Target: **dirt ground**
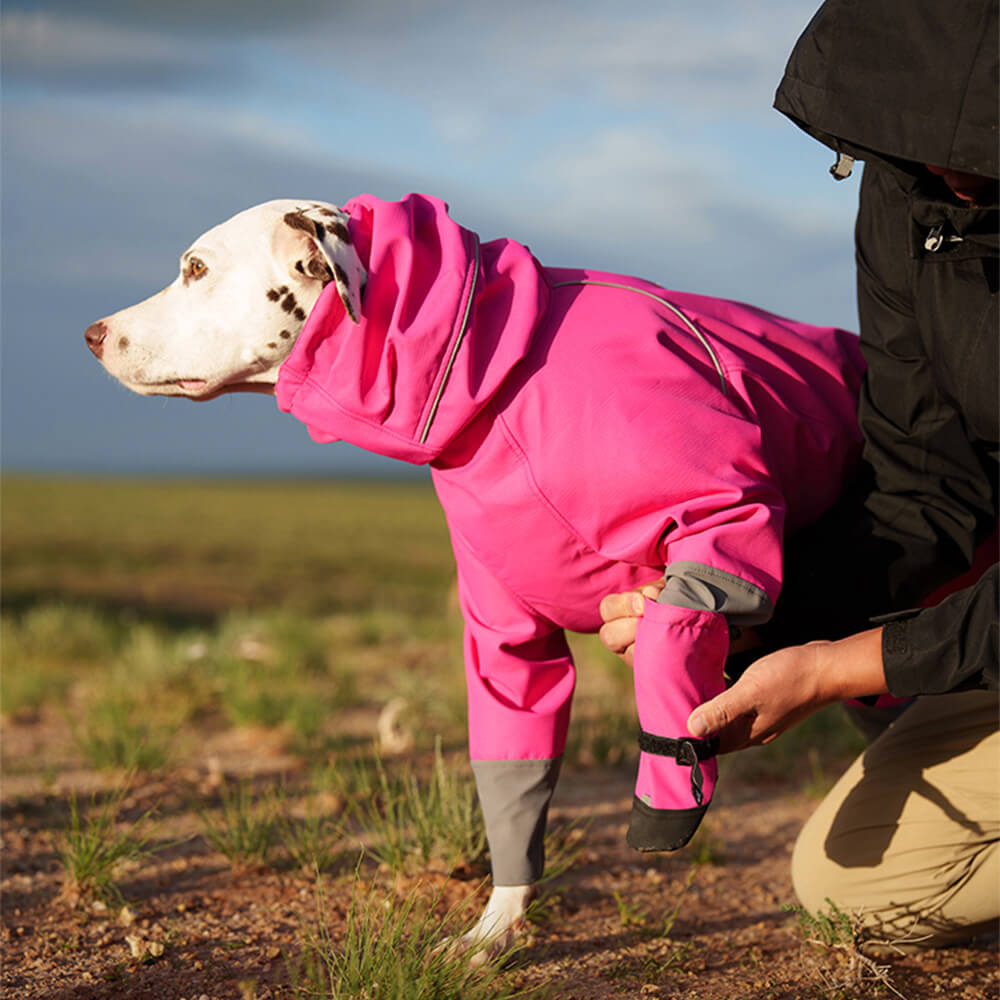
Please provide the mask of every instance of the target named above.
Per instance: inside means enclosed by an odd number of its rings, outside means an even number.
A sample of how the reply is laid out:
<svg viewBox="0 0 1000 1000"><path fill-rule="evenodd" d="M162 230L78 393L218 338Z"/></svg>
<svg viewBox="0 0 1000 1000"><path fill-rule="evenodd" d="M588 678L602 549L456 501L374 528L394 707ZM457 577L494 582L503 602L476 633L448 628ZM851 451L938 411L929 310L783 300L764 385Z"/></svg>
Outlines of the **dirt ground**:
<svg viewBox="0 0 1000 1000"><path fill-rule="evenodd" d="M746 787L735 781L721 787L697 861L691 853L639 857L623 843L631 796L630 774L621 769L571 770L560 784L551 819L589 821L572 868L557 882L541 922L531 927L513 975L524 987L543 985L554 1000L670 997L679 1000L787 1000L816 997L980 1000L1000 996L997 941L882 960L888 982L877 981L875 970L852 967L848 952L806 944L793 916L784 907L794 902L788 861L796 832L817 801L800 790L772 781ZM119 879L129 910L82 908L67 897L49 832L65 821L67 796L110 787L114 778L60 766L19 769L11 763L59 753L58 717L5 722L3 741L8 775L3 784L2 996L18 1000L224 1000L262 1000L290 996L286 953L293 952L303 928L316 918L315 881L299 872L264 869L236 874L206 840L190 802L219 774L279 774L296 765L259 734L227 734L205 750L206 767L183 768L135 783L126 806L136 813L157 803L164 838L175 842ZM447 903L480 891L482 871L424 876L420 883ZM335 935L349 904L353 871L325 879L323 906ZM669 935L657 933L666 915L677 910Z"/></svg>

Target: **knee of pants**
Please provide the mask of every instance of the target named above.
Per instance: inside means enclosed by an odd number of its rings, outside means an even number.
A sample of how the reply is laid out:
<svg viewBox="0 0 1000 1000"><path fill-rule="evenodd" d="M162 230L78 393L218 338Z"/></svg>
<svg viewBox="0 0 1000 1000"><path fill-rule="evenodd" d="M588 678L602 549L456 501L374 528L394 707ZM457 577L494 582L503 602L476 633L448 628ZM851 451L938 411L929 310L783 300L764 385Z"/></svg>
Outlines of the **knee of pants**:
<svg viewBox="0 0 1000 1000"><path fill-rule="evenodd" d="M927 943L944 942L975 925L996 918L1000 905L997 870L1000 835L1000 786L996 780L1000 755L996 695L992 692L970 692L919 701L849 768L803 827L791 857L793 885L803 907L813 913L828 909L827 899L846 913L865 912L865 922L896 930L909 924L925 933Z"/></svg>
<svg viewBox="0 0 1000 1000"><path fill-rule="evenodd" d="M830 901L842 909L844 900L838 900L838 891L844 884L835 866L830 864L823 851L823 839L825 835L825 823L822 830L814 829L822 824L814 822L818 817L814 814L800 832L793 849L791 869L793 888L802 907L814 914L828 909Z"/></svg>

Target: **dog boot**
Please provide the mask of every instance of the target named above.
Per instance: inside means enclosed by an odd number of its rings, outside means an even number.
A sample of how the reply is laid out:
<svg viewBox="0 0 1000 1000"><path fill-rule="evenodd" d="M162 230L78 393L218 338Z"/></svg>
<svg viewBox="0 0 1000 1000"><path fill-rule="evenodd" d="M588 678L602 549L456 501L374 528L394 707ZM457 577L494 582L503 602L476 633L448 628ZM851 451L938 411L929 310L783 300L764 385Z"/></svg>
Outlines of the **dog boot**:
<svg viewBox="0 0 1000 1000"><path fill-rule="evenodd" d="M717 779L716 740L701 740L688 735L686 720L695 708L724 690L723 670L729 645L729 628L724 614L647 601L644 614L639 620L634 652L634 680L640 728L640 758L631 821L627 837L628 844L639 851L672 851L684 846L695 832L710 803Z"/></svg>

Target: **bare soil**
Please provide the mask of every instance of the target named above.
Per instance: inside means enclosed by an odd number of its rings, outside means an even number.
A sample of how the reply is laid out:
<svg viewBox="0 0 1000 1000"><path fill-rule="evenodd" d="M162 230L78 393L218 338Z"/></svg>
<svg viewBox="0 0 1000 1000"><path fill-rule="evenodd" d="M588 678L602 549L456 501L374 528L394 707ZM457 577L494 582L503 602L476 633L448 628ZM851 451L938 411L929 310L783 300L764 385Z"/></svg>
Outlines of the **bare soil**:
<svg viewBox="0 0 1000 1000"><path fill-rule="evenodd" d="M890 987L844 951L806 944L787 905L794 903L788 864L796 832L817 802L798 788L775 780L723 782L698 854L638 856L623 843L632 791L629 773L621 768L572 769L560 783L551 821L589 821L573 867L558 881L541 923L531 926L512 976L524 986L543 986L557 1000L670 997L679 1000L761 1000L891 997L979 1000L1000 996L997 941L980 939L972 945L880 960ZM62 720L45 713L33 719L6 721L3 734L7 776L3 785L2 996L19 1000L219 1000L290 997L287 955L294 954L304 928L316 920L316 880L298 871L268 869L237 872L208 844L191 802L207 793L221 775L292 775L301 765L260 733L230 732L205 742L204 763L136 780L126 804L132 816L156 804L162 821L158 836L171 844L118 879L130 909L94 907L68 896L50 835L66 823L68 795L112 788L117 778L70 767ZM478 892L485 899L482 870L419 876L420 892L441 893L441 906ZM351 868L324 878L322 904L335 936L349 907L354 874ZM374 872L372 877L403 894L417 882ZM665 918L677 909L669 935L659 933ZM149 953L150 943L163 945L162 955Z"/></svg>

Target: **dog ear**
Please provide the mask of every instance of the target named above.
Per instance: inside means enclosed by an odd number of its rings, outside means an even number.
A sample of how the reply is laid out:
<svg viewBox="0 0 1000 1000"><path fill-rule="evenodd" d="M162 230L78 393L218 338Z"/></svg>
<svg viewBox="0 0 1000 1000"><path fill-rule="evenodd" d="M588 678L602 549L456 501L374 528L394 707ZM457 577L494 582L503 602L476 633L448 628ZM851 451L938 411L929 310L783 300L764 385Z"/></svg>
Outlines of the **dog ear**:
<svg viewBox="0 0 1000 1000"><path fill-rule="evenodd" d="M366 272L350 240L347 214L335 206L314 204L283 215L283 223L293 230L304 233L308 240L308 253L304 258L295 260L293 267L299 272L322 281L324 286L334 280L348 316L355 323L359 323L361 312L361 297L366 277Z"/></svg>

